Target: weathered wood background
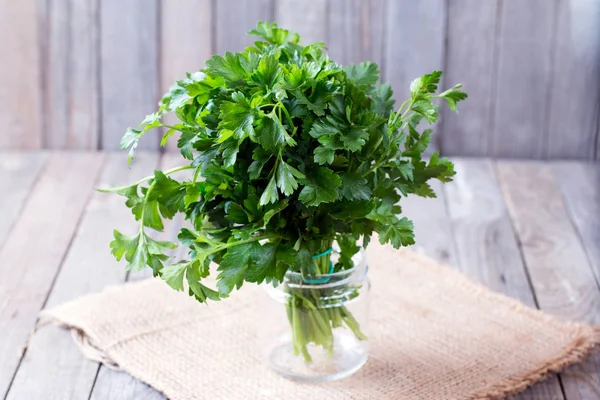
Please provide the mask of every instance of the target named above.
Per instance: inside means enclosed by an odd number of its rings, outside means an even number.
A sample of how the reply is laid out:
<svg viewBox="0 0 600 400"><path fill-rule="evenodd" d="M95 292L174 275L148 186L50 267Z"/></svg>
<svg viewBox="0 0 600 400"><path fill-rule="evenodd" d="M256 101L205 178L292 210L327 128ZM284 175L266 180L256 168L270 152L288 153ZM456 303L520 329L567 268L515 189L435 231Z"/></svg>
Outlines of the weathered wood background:
<svg viewBox="0 0 600 400"><path fill-rule="evenodd" d="M274 20L301 33L306 41L327 41L332 57L342 63L372 60L381 64L383 80L393 83L398 98L405 96L411 78L434 69L444 69L446 83L462 82L470 96L459 117L444 112L434 143L446 155L479 155L538 159L559 158L600 159L600 0L197 0L0 0L0 38L4 56L0 66L0 124L5 132L0 137L0 149L42 148L61 149L115 149L124 130L154 110L160 95L186 71L198 70L211 53L240 50L252 40L244 34L259 20ZM157 149L160 141L156 135L145 140L143 148Z"/></svg>

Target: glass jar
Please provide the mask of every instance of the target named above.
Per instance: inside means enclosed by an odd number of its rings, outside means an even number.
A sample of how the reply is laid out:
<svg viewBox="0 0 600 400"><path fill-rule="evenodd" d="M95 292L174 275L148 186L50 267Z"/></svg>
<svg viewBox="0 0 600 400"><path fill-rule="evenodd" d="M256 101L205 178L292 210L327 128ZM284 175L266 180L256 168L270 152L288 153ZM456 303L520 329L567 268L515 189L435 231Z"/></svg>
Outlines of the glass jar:
<svg viewBox="0 0 600 400"><path fill-rule="evenodd" d="M269 366L278 373L288 378L301 381L322 382L345 378L357 371L367 362L369 348L368 335L369 295L370 285L367 275L366 253L362 249L353 257L354 267L347 270L305 278L299 273L287 271L283 283L276 287L267 284L267 305L261 309L261 329L262 349ZM331 261L333 266L340 254L334 251L331 255Z"/></svg>

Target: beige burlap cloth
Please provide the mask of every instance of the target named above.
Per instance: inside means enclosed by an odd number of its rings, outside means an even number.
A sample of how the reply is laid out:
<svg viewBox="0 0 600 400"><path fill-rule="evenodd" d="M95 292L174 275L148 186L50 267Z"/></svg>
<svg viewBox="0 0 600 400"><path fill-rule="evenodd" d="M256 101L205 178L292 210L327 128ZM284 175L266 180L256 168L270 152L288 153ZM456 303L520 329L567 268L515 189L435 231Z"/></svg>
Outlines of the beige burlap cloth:
<svg viewBox="0 0 600 400"><path fill-rule="evenodd" d="M371 355L364 368L346 380L324 384L301 384L284 379L269 370L258 356L256 326L262 322L256 312L260 288L249 284L224 301L207 306L196 303L181 292L175 292L161 281L155 280L109 288L101 293L87 296L44 313L43 318L71 328L88 356L124 370L162 392L170 399L284 399L288 400L389 399L460 399L501 398L520 391L541 379L549 372L558 370L585 357L600 340L597 328L561 321L529 308L472 282L454 270L408 250L398 250L373 244L369 250L370 275L372 284Z"/></svg>

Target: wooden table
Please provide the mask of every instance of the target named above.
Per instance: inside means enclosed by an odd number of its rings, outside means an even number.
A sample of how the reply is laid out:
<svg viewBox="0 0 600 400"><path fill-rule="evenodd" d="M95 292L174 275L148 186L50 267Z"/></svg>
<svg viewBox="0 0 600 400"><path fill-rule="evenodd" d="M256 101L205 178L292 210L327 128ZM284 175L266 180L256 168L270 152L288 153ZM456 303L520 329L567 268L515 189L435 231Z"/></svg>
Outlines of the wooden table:
<svg viewBox="0 0 600 400"><path fill-rule="evenodd" d="M0 153L0 397L11 400L60 399L161 399L161 395L126 374L116 372L85 359L66 332L53 326L34 329L39 311L111 285L148 276L127 276L122 265L115 262L109 252L108 245L114 228L133 233L136 225L120 197L94 192L93 188L113 184L123 184L146 175L155 167L171 167L180 163L177 155L141 154L130 170L126 169L125 154L79 153L33 153ZM482 159L457 159L457 180L443 187L435 183L438 199L407 198L402 204L405 214L415 221L418 250L455 267L475 280L531 306L566 319L600 324L600 164L573 162L535 162L493 161ZM515 397L519 399L600 399L600 356L595 356L551 378ZM164 234L172 238L176 234L178 222L174 221Z"/></svg>

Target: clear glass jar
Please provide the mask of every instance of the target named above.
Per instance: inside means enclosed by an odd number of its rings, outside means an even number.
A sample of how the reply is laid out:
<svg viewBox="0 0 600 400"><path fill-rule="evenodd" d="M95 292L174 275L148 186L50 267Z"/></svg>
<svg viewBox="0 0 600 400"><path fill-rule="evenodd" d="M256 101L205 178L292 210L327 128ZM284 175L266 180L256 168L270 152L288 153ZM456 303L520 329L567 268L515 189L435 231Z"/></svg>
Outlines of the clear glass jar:
<svg viewBox="0 0 600 400"><path fill-rule="evenodd" d="M366 363L369 350L368 333L369 297L370 285L367 275L368 268L365 254L362 250L353 257L354 268L330 274L304 278L298 273L288 271L282 284L275 288L267 284L267 305L261 309L260 337L263 351L269 366L278 373L288 378L301 381L322 382L345 378L357 371ZM330 258L334 265L339 254L334 251Z"/></svg>

